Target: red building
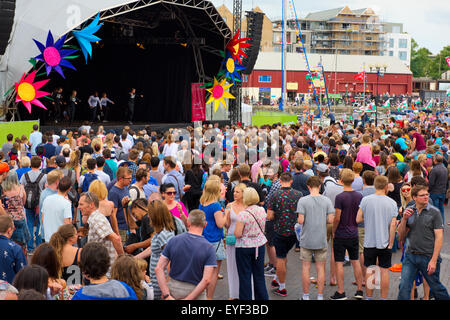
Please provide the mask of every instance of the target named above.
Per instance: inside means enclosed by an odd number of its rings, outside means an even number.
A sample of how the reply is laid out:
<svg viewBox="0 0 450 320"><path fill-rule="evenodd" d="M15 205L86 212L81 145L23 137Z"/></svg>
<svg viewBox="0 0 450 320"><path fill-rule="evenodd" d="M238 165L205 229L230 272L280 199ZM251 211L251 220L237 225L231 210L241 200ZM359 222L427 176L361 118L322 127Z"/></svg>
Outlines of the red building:
<svg viewBox="0 0 450 320"><path fill-rule="evenodd" d="M364 82L360 80L355 80L355 76L364 70L366 71L366 93L377 94L377 77L376 66L387 69L383 74L378 77L378 91L380 95L387 93L394 95L412 94L412 73L402 61L394 57L376 56L328 55L310 54L307 58L311 70L321 71L319 64L321 60L325 73L326 86L329 94L335 94L350 93L355 94L364 92ZM255 98L270 98L275 99L281 97L281 84L282 80L281 63L281 53L273 52L260 52L257 63L251 75L244 77L243 88L243 94ZM311 82L307 79L308 69L302 54L296 53L287 55L287 86L288 96L292 99L299 94L312 93ZM316 90L325 92L325 82L315 79Z"/></svg>

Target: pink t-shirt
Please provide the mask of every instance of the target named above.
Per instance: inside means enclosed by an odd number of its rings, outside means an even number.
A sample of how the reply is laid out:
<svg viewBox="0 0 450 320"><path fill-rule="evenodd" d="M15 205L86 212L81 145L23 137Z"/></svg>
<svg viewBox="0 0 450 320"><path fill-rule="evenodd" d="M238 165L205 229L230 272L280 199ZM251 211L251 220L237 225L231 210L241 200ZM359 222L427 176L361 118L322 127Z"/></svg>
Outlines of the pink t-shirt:
<svg viewBox="0 0 450 320"><path fill-rule="evenodd" d="M179 211L177 206L176 206L170 210L170 211L172 215L181 219L181 213ZM188 217L188 213L186 208L182 202L178 202L181 206L184 213L186 217Z"/></svg>
<svg viewBox="0 0 450 320"><path fill-rule="evenodd" d="M372 157L371 148L371 146L369 145L361 145L359 151L357 155L356 161L358 162L365 163L375 168L376 166L376 164Z"/></svg>

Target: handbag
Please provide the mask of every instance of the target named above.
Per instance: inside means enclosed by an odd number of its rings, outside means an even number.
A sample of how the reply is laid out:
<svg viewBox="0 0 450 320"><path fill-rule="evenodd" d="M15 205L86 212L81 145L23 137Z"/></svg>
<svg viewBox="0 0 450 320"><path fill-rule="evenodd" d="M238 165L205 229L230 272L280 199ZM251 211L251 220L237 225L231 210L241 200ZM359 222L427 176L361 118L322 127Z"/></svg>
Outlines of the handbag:
<svg viewBox="0 0 450 320"><path fill-rule="evenodd" d="M227 235L226 238L226 244L229 245L235 245L236 241L236 237L233 235Z"/></svg>

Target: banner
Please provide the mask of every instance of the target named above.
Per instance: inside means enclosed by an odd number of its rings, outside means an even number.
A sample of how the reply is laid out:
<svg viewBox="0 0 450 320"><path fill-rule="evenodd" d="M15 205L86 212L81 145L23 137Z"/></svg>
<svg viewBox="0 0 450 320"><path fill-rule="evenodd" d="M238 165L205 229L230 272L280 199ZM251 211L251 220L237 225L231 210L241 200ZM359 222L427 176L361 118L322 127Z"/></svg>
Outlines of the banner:
<svg viewBox="0 0 450 320"><path fill-rule="evenodd" d="M13 134L14 138L18 137L20 138L24 134L28 139L33 130L33 125L36 124L39 126L39 120L32 120L28 121L20 121L4 122L0 122L0 146L7 142L6 136L10 133Z"/></svg>
<svg viewBox="0 0 450 320"><path fill-rule="evenodd" d="M450 57L446 57L446 61L450 69Z"/></svg>
<svg viewBox="0 0 450 320"><path fill-rule="evenodd" d="M196 121L204 121L206 118L205 89L204 89L200 87L204 84L200 83L192 83L191 86L191 121L195 122Z"/></svg>

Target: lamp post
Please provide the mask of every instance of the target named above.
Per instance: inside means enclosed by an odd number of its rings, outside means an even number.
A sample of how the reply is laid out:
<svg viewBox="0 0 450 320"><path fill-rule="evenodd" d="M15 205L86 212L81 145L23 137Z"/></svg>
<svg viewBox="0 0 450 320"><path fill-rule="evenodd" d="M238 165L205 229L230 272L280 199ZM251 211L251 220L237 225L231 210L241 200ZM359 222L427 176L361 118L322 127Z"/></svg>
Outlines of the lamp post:
<svg viewBox="0 0 450 320"><path fill-rule="evenodd" d="M376 71L377 77L376 88L375 107L376 107L375 114L375 126L379 125L378 124L378 113L379 95L379 90L378 92L379 85L379 79L380 75L382 78L387 69L387 65L381 65L377 64L375 65L371 65L369 66L370 70L370 72Z"/></svg>
<svg viewBox="0 0 450 320"><path fill-rule="evenodd" d="M348 102L348 83L346 83L345 86L345 91L346 89L345 94L345 103L347 106Z"/></svg>

